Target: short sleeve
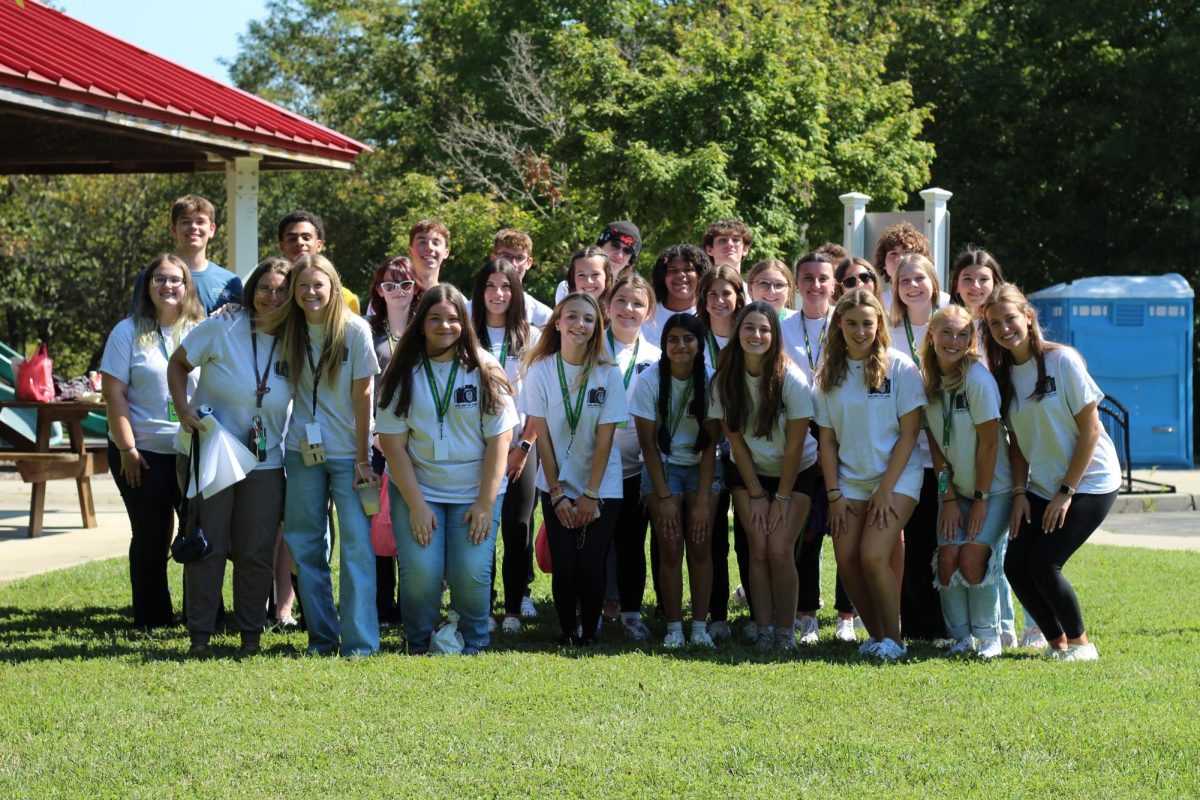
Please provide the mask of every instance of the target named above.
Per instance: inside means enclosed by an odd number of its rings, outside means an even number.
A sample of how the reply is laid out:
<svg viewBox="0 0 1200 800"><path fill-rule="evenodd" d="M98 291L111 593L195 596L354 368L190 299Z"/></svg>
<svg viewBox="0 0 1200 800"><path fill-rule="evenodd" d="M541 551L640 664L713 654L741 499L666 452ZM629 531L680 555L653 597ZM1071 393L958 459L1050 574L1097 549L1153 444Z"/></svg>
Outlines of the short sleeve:
<svg viewBox="0 0 1200 800"><path fill-rule="evenodd" d="M398 416L395 412L395 407L393 403L387 407L381 407L377 410L375 427L376 433L385 434L397 434L406 433L409 429L407 416Z"/></svg>
<svg viewBox="0 0 1200 800"><path fill-rule="evenodd" d="M366 323L356 316L353 323L346 325L346 338L347 346L350 350L352 370L352 378L356 380L374 376L380 373L378 359L374 350L373 341Z"/></svg>
<svg viewBox="0 0 1200 800"><path fill-rule="evenodd" d="M616 367L604 367L606 383L606 397L597 424L618 423L627 421L628 415L628 408L622 374Z"/></svg>
<svg viewBox="0 0 1200 800"><path fill-rule="evenodd" d="M506 431L512 430L519 422L512 396L507 392L502 392L499 401L498 414L483 414L482 432L485 438L492 438Z"/></svg>
<svg viewBox="0 0 1200 800"><path fill-rule="evenodd" d="M644 371L636 376L629 408L630 414L644 419L657 420L657 405L659 381L659 372L655 366Z"/></svg>
<svg viewBox="0 0 1200 800"><path fill-rule="evenodd" d="M810 418L814 417L814 405L812 391L807 380L798 368L789 367L785 374L785 380L783 389L786 414L786 419L791 420Z"/></svg>
<svg viewBox="0 0 1200 800"><path fill-rule="evenodd" d="M923 381L917 368L909 359L902 357L896 358L896 363L893 369L893 374L896 384L897 416L902 416L914 410L925 406L927 402Z"/></svg>
<svg viewBox="0 0 1200 800"><path fill-rule="evenodd" d="M522 389L518 402L518 408L521 413L531 416L546 418L548 414L548 404L545 383L542 377L544 373L542 367L544 360L531 366L522 384Z"/></svg>
<svg viewBox="0 0 1200 800"><path fill-rule="evenodd" d="M822 390L816 387L813 391L813 401L814 411L813 418L819 427L829 428L833 427L832 419L829 413L828 407L827 396Z"/></svg>
<svg viewBox="0 0 1200 800"><path fill-rule="evenodd" d="M235 275L229 279L226 285L225 290L229 298L229 302L241 304L243 297L243 285L241 279Z"/></svg>
<svg viewBox="0 0 1200 800"><path fill-rule="evenodd" d="M217 356L216 347L217 335L221 332L217 329L223 320L209 318L192 328L182 341L181 346L186 353L188 362L195 366L201 366Z"/></svg>
<svg viewBox="0 0 1200 800"><path fill-rule="evenodd" d="M111 331L105 346L100 367L100 371L110 375L114 378L128 384L130 380L134 326L131 319L126 319L118 323Z"/></svg>
<svg viewBox="0 0 1200 800"><path fill-rule="evenodd" d="M1088 373L1082 357L1074 349L1064 348L1059 351L1059 380L1061 384L1060 390L1065 398L1072 416L1076 415L1089 404L1098 403L1105 395Z"/></svg>
<svg viewBox="0 0 1200 800"><path fill-rule="evenodd" d="M723 421L725 417L718 384L715 378L710 381L709 401L708 406L708 419L719 420Z"/></svg>
<svg viewBox="0 0 1200 800"><path fill-rule="evenodd" d="M972 422L977 425L999 418L999 389L994 379L987 370L977 363L972 368L966 387L966 391Z"/></svg>

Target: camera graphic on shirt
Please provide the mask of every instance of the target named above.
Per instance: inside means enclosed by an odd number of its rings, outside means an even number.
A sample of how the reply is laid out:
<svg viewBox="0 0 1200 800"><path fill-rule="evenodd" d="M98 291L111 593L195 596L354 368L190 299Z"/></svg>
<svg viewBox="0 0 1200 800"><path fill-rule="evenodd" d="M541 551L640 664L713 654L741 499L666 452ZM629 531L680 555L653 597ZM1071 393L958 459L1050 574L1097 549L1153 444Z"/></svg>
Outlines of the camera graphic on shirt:
<svg viewBox="0 0 1200 800"><path fill-rule="evenodd" d="M472 384L467 384L456 389L454 395L454 400L456 407L461 407L472 406L478 403L478 388Z"/></svg>
<svg viewBox="0 0 1200 800"><path fill-rule="evenodd" d="M868 396L872 396L885 397L890 396L892 387L892 380L886 377L878 387L868 387Z"/></svg>
<svg viewBox="0 0 1200 800"><path fill-rule="evenodd" d="M606 389L603 387L597 387L588 391L587 396L587 406L600 406L604 405L606 398Z"/></svg>
<svg viewBox="0 0 1200 800"><path fill-rule="evenodd" d="M970 408L966 394L957 394L954 399L954 410L957 411L969 412Z"/></svg>
<svg viewBox="0 0 1200 800"><path fill-rule="evenodd" d="M1051 376L1045 376L1041 384L1041 391L1038 393L1045 397L1053 396L1057 394L1056 379Z"/></svg>

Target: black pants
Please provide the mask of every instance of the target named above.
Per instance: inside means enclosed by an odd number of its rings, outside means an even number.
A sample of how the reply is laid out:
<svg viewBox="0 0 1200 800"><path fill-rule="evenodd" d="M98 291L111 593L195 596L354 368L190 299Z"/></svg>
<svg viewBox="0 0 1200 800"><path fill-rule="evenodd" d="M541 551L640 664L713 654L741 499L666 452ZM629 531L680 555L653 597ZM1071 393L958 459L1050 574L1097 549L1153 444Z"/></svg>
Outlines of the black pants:
<svg viewBox="0 0 1200 800"><path fill-rule="evenodd" d="M946 632L939 593L934 585L933 559L937 549L937 522L939 499L937 493L937 479L933 469L925 469L920 498L909 521L904 527L904 567L901 594L901 624L904 637L931 640L946 637Z"/></svg>
<svg viewBox="0 0 1200 800"><path fill-rule="evenodd" d="M551 505L549 495L542 493L542 512L547 528L548 542L553 566L552 589L553 600L564 636L573 636L577 624L582 624L582 641L589 642L595 641L602 607L605 584L605 564L620 509L620 501L616 498L605 500L601 508L601 516L582 530L582 547L580 540L581 530L563 528Z"/></svg>
<svg viewBox="0 0 1200 800"><path fill-rule="evenodd" d="M735 511L733 525L733 544L738 568L739 578L744 594L751 619L754 619L753 602L750 585L749 572L750 558L748 540L746 533L739 515Z"/></svg>
<svg viewBox="0 0 1200 800"><path fill-rule="evenodd" d="M1062 573L1063 566L1104 520L1114 505L1118 492L1103 495L1077 494L1073 497L1063 528L1048 534L1043 533L1041 519L1050 502L1031 493L1027 495L1029 501L1031 521L1023 521L1016 538L1009 541L1004 567L1006 576L1025 610L1032 616L1046 638L1051 641L1065 634L1070 638L1079 638L1085 631L1081 608L1073 587Z"/></svg>
<svg viewBox="0 0 1200 800"><path fill-rule="evenodd" d="M402 619L400 607L400 595L397 577L397 561L395 556L385 556L375 555L376 581L376 600L377 612L380 622L391 623L400 623ZM371 456L372 471L386 484L387 479L385 475L386 461L381 451L372 445ZM295 602L299 601L298 593Z"/></svg>
<svg viewBox="0 0 1200 800"><path fill-rule="evenodd" d="M713 622L728 620L728 604L730 592L728 564L730 537L728 516L731 500L730 492L724 488L719 494L713 497L714 511L712 529L712 546L711 555L713 566L713 575L711 595L709 603L710 617Z"/></svg>
<svg viewBox="0 0 1200 800"><path fill-rule="evenodd" d="M112 474L129 516L131 531L129 554L130 581L134 625L146 627L170 626L175 620L168 583L167 560L177 518L181 519L184 512L183 499L177 478L175 454L162 454L139 450L149 467L141 470L141 484L131 488L121 472L120 452L110 439L108 443L108 462L113 465Z"/></svg>
<svg viewBox="0 0 1200 800"><path fill-rule="evenodd" d="M623 497L620 503L613 536L613 545L617 561L617 581L621 612L640 613L645 591L646 575L646 532L650 517L640 497L641 478L640 474L623 479Z"/></svg>
<svg viewBox="0 0 1200 800"><path fill-rule="evenodd" d="M504 592L504 603L505 615L519 616L522 599L530 593L533 577L533 513L537 495L535 482L538 469L536 447L528 455L525 466L518 481L510 481L505 494L501 511L501 534L504 546L501 570ZM495 566L493 562L493 586L495 574Z"/></svg>

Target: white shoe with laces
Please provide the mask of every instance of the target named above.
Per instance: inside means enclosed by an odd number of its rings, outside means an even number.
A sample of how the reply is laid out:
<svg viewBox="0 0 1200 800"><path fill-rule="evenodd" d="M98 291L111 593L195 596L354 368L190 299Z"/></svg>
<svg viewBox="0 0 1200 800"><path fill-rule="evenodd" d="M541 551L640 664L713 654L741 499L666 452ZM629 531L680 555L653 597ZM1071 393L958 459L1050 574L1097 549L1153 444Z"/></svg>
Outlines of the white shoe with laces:
<svg viewBox="0 0 1200 800"><path fill-rule="evenodd" d="M1039 649L1043 649L1047 647L1048 643L1045 637L1040 630L1040 628L1035 627L1031 627L1025 629L1021 636L1020 647L1030 647Z"/></svg>
<svg viewBox="0 0 1200 800"><path fill-rule="evenodd" d="M512 634L519 633L522 628L522 624L519 618L512 616L505 616L501 624L501 631L506 634Z"/></svg>
<svg viewBox="0 0 1200 800"><path fill-rule="evenodd" d="M732 633L730 627L727 621L723 620L719 620L711 623L708 627L708 632L710 636L714 641L727 640L731 639Z"/></svg>
<svg viewBox="0 0 1200 800"><path fill-rule="evenodd" d="M689 644L694 647L699 647L712 648L716 646L711 635L706 631L703 632L697 631L692 633Z"/></svg>
<svg viewBox="0 0 1200 800"><path fill-rule="evenodd" d="M966 655L972 652L974 648L974 641L972 636L968 635L969 636L956 640L947 650L946 656L959 656Z"/></svg>
<svg viewBox="0 0 1200 800"><path fill-rule="evenodd" d="M848 642L852 643L857 641L857 637L853 620L839 617L837 620L835 630L835 639L844 642Z"/></svg>
<svg viewBox="0 0 1200 800"><path fill-rule="evenodd" d="M1096 646L1092 643L1080 645L1069 645L1066 651L1059 657L1063 661L1071 662L1080 661L1095 661L1099 658Z"/></svg>
<svg viewBox="0 0 1200 800"><path fill-rule="evenodd" d="M885 638L879 643L874 652L874 656L882 660L895 662L907 655L907 647L889 638Z"/></svg>
<svg viewBox="0 0 1200 800"><path fill-rule="evenodd" d="M644 622L640 619L636 621L622 624L622 628L626 636L631 640L640 642L648 640L651 636L651 632Z"/></svg>
<svg viewBox="0 0 1200 800"><path fill-rule="evenodd" d="M1003 648L1012 648L1017 646L1018 639L1014 630L1002 630L1000 637L1000 642Z"/></svg>
<svg viewBox="0 0 1200 800"><path fill-rule="evenodd" d="M990 660L1000 656L1003 651L1001 639L994 637L987 637L985 638L980 638L976 650L977 655L982 659L986 660Z"/></svg>
<svg viewBox="0 0 1200 800"><path fill-rule="evenodd" d="M685 644L685 640L682 631L669 631L663 639L662 646L668 649L677 649L682 648Z"/></svg>
<svg viewBox="0 0 1200 800"><path fill-rule="evenodd" d="M798 640L800 644L816 644L819 638L819 625L816 616L806 616L795 619L794 628L798 636Z"/></svg>
<svg viewBox="0 0 1200 800"><path fill-rule="evenodd" d="M538 619L539 613L530 596L524 596L521 601L520 608L520 615L525 618L530 619Z"/></svg>

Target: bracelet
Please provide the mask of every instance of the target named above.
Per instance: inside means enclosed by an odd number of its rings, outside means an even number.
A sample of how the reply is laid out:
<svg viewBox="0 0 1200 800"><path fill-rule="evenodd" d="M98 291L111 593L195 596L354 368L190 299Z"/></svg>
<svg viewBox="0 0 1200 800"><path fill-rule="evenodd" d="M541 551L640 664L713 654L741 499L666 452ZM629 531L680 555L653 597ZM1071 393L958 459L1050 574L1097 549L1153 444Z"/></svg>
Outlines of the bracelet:
<svg viewBox="0 0 1200 800"><path fill-rule="evenodd" d="M557 484L550 487L548 493L552 496L556 494L565 494L565 490L561 484Z"/></svg>
<svg viewBox="0 0 1200 800"><path fill-rule="evenodd" d="M552 509L557 507L558 505L567 500L565 493L560 495L556 498L551 498L551 505Z"/></svg>
<svg viewBox="0 0 1200 800"><path fill-rule="evenodd" d="M842 495L841 489L836 488L826 490L827 499L831 499L830 495L836 494L840 496Z"/></svg>
<svg viewBox="0 0 1200 800"><path fill-rule="evenodd" d="M1011 491L1011 496L1014 497L1021 496L1026 494L1026 489L1023 487L1014 487Z"/></svg>
<svg viewBox="0 0 1200 800"><path fill-rule="evenodd" d="M128 453L132 451L137 449L136 443L135 445L128 448L122 448L118 446L117 449L122 453Z"/></svg>
<svg viewBox="0 0 1200 800"><path fill-rule="evenodd" d="M940 502L945 503L954 502L957 498L953 496L944 496Z"/></svg>
<svg viewBox="0 0 1200 800"><path fill-rule="evenodd" d="M783 502L787 502L792 500L792 496L790 494L786 495L782 495L779 493L775 493L774 498L778 501Z"/></svg>
<svg viewBox="0 0 1200 800"><path fill-rule="evenodd" d="M747 489L749 489L755 487L760 487L761 485L759 481L755 481L750 484L747 485Z"/></svg>
<svg viewBox="0 0 1200 800"><path fill-rule="evenodd" d="M669 494L664 497L665 496L656 496L659 501L667 501L672 499L673 495Z"/></svg>
<svg viewBox="0 0 1200 800"><path fill-rule="evenodd" d="M759 500L768 498L766 492L756 496L751 494L750 498L752 500Z"/></svg>
<svg viewBox="0 0 1200 800"><path fill-rule="evenodd" d="M583 496L598 501L600 498L598 492L594 491L587 487L583 492Z"/></svg>

